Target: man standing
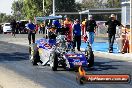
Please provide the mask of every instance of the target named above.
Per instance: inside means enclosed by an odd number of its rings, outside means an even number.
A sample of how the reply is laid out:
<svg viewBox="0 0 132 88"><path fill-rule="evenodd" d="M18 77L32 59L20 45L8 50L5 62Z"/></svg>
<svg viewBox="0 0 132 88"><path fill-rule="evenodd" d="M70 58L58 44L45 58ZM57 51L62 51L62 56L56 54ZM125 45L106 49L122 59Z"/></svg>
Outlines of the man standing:
<svg viewBox="0 0 132 88"><path fill-rule="evenodd" d="M68 28L69 30L67 37L67 39L70 43L72 40L72 23L69 18L66 18L64 22L64 27Z"/></svg>
<svg viewBox="0 0 132 88"><path fill-rule="evenodd" d="M31 44L31 35L32 37L32 42L35 43L35 35L36 31L35 30L35 26L30 19L28 25L27 23L28 32L28 36L29 44Z"/></svg>
<svg viewBox="0 0 132 88"><path fill-rule="evenodd" d="M77 42L77 50L80 51L81 41L81 26L78 19L76 19L74 24L73 27L73 38L74 36L73 41L73 47L75 50L76 44Z"/></svg>
<svg viewBox="0 0 132 88"><path fill-rule="evenodd" d="M108 35L108 39L109 41L108 40L109 44L109 53L113 53L113 45L115 38L116 31L116 27L117 25L120 26L124 27L120 22L116 20L116 18L114 14L111 14L110 19L111 20L109 20L104 24L107 25L108 25L108 32L107 30Z"/></svg>
<svg viewBox="0 0 132 88"><path fill-rule="evenodd" d="M12 32L12 36L15 37L16 27L17 23L16 23L15 19L13 19L10 24L11 24Z"/></svg>
<svg viewBox="0 0 132 88"><path fill-rule="evenodd" d="M90 20L86 21L86 35L87 35L90 46L92 46L92 45L94 41L94 35L97 25L95 20L94 20L92 15L89 15L89 19Z"/></svg>

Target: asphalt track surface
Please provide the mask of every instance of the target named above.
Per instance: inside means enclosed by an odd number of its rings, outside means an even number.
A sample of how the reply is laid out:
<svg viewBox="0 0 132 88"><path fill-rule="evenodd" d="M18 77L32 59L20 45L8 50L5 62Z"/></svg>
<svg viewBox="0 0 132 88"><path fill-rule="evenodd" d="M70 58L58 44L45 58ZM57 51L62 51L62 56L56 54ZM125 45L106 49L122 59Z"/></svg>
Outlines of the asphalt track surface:
<svg viewBox="0 0 132 88"><path fill-rule="evenodd" d="M76 79L76 72L72 71L66 71L62 69L59 69L59 71L53 72L50 67L46 66L46 67L39 65L41 66L32 66L28 58L29 56L28 51L28 47L26 46L18 45L1 41L0 42L0 67L5 68L11 70L16 73L22 76L35 82L37 84L35 85L40 85L44 87L42 88L132 88L132 82L131 82L127 84L105 84L101 83L95 84L87 84L81 85L77 84ZM126 61L117 60L106 58L95 57L95 65L93 68L89 69L87 69L87 73L94 74L128 74L132 75L132 62Z"/></svg>

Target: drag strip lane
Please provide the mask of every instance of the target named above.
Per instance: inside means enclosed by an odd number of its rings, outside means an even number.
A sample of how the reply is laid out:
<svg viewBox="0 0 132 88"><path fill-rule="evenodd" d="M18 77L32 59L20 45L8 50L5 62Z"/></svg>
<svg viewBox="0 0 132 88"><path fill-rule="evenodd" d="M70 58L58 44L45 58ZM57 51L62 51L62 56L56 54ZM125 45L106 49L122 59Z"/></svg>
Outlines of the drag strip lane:
<svg viewBox="0 0 132 88"><path fill-rule="evenodd" d="M34 87L31 88L35 88L35 85L39 85L37 88L74 88L115 88L113 87L120 88L131 88L132 84L115 84L117 85L109 84L88 84L81 86L77 84L75 78L76 80L76 73L73 71L64 71L60 70L60 71L53 72L50 67L38 66L32 66L28 58L28 47L14 44L2 42L0 42L0 67L7 70L12 71L12 74L17 75L18 75L16 79L20 77L20 79L24 80L26 79L30 81L32 85L33 82ZM109 73L120 73L122 70L122 73L127 73L132 74L130 70L128 70L132 67L127 62L123 62L117 63L120 61L116 61L102 58L96 58L95 56L95 67L92 69L88 69L88 73L98 74ZM0 71L2 75L3 70L0 70ZM122 64L126 64L127 65L122 65ZM11 75L9 74L8 74L9 76ZM22 80L17 80L20 81ZM22 84L24 85L24 83ZM24 88L26 87L22 87Z"/></svg>

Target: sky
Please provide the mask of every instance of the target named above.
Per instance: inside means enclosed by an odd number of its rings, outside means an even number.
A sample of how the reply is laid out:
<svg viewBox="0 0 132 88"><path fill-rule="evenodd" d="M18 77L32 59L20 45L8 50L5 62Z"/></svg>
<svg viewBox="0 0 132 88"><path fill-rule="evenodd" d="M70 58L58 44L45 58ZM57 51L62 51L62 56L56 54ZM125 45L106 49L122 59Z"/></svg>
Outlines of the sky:
<svg viewBox="0 0 132 88"><path fill-rule="evenodd" d="M0 13L6 13L7 15L11 14L11 8L13 1L18 1L16 0L1 0L0 5Z"/></svg>
<svg viewBox="0 0 132 88"><path fill-rule="evenodd" d="M83 0L74 0L77 2L81 2Z"/></svg>

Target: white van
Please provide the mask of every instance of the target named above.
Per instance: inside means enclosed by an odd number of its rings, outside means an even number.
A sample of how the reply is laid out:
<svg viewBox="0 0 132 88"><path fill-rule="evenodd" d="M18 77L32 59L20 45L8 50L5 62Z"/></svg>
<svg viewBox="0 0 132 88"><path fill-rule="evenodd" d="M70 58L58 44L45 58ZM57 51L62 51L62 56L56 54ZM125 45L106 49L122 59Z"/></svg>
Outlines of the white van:
<svg viewBox="0 0 132 88"><path fill-rule="evenodd" d="M3 27L3 31L4 35L6 33L11 33L12 31L10 23L4 23Z"/></svg>

